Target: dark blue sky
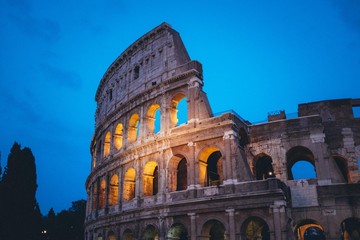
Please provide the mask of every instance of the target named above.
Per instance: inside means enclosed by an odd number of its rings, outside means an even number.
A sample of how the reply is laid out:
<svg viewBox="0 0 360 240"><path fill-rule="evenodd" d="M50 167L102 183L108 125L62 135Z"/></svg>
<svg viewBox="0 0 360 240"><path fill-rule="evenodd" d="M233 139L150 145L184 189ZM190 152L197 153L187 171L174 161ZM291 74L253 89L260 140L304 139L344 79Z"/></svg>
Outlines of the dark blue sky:
<svg viewBox="0 0 360 240"><path fill-rule="evenodd" d="M205 88L214 112L232 109L250 122L265 120L268 112L283 109L288 113L296 113L298 104L326 99L360 98L360 0L320 0L270 1L266 0L250 1L210 1L142 1L90 0L84 1L0 0L0 145L2 167L6 164L7 156L14 141L31 148L36 158L38 181L37 196L43 215L52 207L58 212L71 206L71 202L86 197L84 184L90 169L89 145L94 130L95 94L99 81L109 65L134 41L153 28L165 21L180 33L192 59L200 61L203 65Z"/></svg>

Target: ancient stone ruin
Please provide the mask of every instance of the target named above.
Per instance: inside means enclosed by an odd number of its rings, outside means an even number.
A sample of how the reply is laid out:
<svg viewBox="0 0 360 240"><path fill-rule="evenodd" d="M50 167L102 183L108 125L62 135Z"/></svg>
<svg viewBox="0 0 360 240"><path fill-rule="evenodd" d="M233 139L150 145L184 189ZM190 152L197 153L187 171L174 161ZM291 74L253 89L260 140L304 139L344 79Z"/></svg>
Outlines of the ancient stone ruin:
<svg viewBox="0 0 360 240"><path fill-rule="evenodd" d="M360 148L360 118L353 113L360 105L360 99L342 99L300 104L297 116L289 118L284 111L269 114L268 121L254 124L244 120L235 112L227 112L214 116L206 94L202 89L204 84L201 62L191 60L179 34L168 23L163 23L138 39L121 54L110 66L101 80L96 93L97 108L95 118L96 124L91 146L92 161L90 174L86 181L86 188L88 196L85 226L85 240L178 239L205 240L270 239L274 240L305 239L359 239L360 229L360 174L359 170ZM313 175L299 178L295 169L298 164L308 164ZM179 122L181 111L187 118L185 122ZM185 110L180 109L180 104L184 104Z"/></svg>

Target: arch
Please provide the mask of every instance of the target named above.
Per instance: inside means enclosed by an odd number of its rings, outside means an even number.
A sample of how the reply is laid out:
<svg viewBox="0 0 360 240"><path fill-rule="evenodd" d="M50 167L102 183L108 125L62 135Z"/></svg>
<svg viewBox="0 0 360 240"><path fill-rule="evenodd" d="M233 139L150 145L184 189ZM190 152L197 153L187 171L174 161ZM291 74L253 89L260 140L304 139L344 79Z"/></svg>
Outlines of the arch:
<svg viewBox="0 0 360 240"><path fill-rule="evenodd" d="M123 143L123 124L121 123L119 123L116 127L114 135L114 145L117 150L118 150L122 147Z"/></svg>
<svg viewBox="0 0 360 240"><path fill-rule="evenodd" d="M244 221L244 222L241 227L241 235L243 239L254 240L270 240L270 234L269 227L265 220L259 217L253 216L248 218Z"/></svg>
<svg viewBox="0 0 360 240"><path fill-rule="evenodd" d="M177 154L170 159L168 167L169 173L169 190L172 191L177 191L186 190L187 188L187 175L188 177L187 170L187 162L186 158L182 155L181 154Z"/></svg>
<svg viewBox="0 0 360 240"><path fill-rule="evenodd" d="M134 168L128 168L124 176L124 184L123 195L123 199L124 201L128 201L132 200L135 196L135 183L136 173Z"/></svg>
<svg viewBox="0 0 360 240"><path fill-rule="evenodd" d="M241 127L239 130L239 143L241 147L243 147L249 143L249 139L248 134L244 127Z"/></svg>
<svg viewBox="0 0 360 240"><path fill-rule="evenodd" d="M104 157L107 157L110 153L110 152L111 136L110 131L108 131L105 136L104 143Z"/></svg>
<svg viewBox="0 0 360 240"><path fill-rule="evenodd" d="M214 219L207 221L203 226L201 232L201 239L216 240L225 240L226 238L226 233L224 225L219 221Z"/></svg>
<svg viewBox="0 0 360 240"><path fill-rule="evenodd" d="M316 174L315 161L313 153L307 148L302 146L298 146L291 148L286 154L288 179L291 180L303 178L316 178ZM299 169L303 170L301 172L303 172L307 174L307 175L294 178L294 174L298 174L298 169ZM294 168L293 168L296 163L298 165ZM309 164L311 164L313 168L311 168ZM305 172L304 169L305 169L307 170Z"/></svg>
<svg viewBox="0 0 360 240"><path fill-rule="evenodd" d="M254 162L255 169L254 173L257 180L262 180L275 177L273 168L272 163L272 159L269 155L263 154L258 154L254 159L255 164Z"/></svg>
<svg viewBox="0 0 360 240"><path fill-rule="evenodd" d="M186 228L183 224L179 223L176 223L172 225L168 231L167 235L167 239L176 240L188 240L188 232Z"/></svg>
<svg viewBox="0 0 360 240"><path fill-rule="evenodd" d="M173 127L180 125L178 124L186 123L188 119L188 115L187 104L186 95L182 93L177 93L172 99L170 105L170 126ZM179 118L183 120L179 121ZM179 104L180 102L180 106Z"/></svg>
<svg viewBox="0 0 360 240"><path fill-rule="evenodd" d="M107 240L116 240L116 236L114 232L112 231L111 231L108 233Z"/></svg>
<svg viewBox="0 0 360 240"><path fill-rule="evenodd" d="M202 150L199 155L199 183L203 186L213 186L222 184L223 180L222 154L218 148L214 146L209 146Z"/></svg>
<svg viewBox="0 0 360 240"><path fill-rule="evenodd" d="M103 240L102 234L100 232L97 236L97 240Z"/></svg>
<svg viewBox="0 0 360 240"><path fill-rule="evenodd" d="M123 233L121 239L122 240L135 240L135 238L133 233L130 229L126 229Z"/></svg>
<svg viewBox="0 0 360 240"><path fill-rule="evenodd" d="M106 194L105 196L106 190L106 181L104 180L102 180L100 185L99 200L99 207L100 209L105 208L105 198Z"/></svg>
<svg viewBox="0 0 360 240"><path fill-rule="evenodd" d="M354 218L354 217L352 218L348 218L344 220L341 224L341 239L344 240L359 240L360 238L360 219L358 218Z"/></svg>
<svg viewBox="0 0 360 240"><path fill-rule="evenodd" d="M148 161L144 167L143 178L142 185L143 183L143 195L146 196L156 195L158 191L158 176L159 178L158 171L158 166L156 162L154 161Z"/></svg>
<svg viewBox="0 0 360 240"><path fill-rule="evenodd" d="M145 230L143 234L143 238L141 239L148 240L158 240L158 232L156 228L152 225L148 225Z"/></svg>
<svg viewBox="0 0 360 240"><path fill-rule="evenodd" d="M109 190L109 205L112 206L118 204L118 197L119 183L119 179L117 174L115 174L111 177L110 181Z"/></svg>
<svg viewBox="0 0 360 240"><path fill-rule="evenodd" d="M348 167L346 159L343 158L339 156L334 156L334 159L337 167L341 174L342 181L340 182L348 183L349 181L349 174Z"/></svg>
<svg viewBox="0 0 360 240"><path fill-rule="evenodd" d="M136 113L134 113L130 118L129 122L128 131L128 141L131 142L135 142L137 139L139 134L140 124L140 118L138 114Z"/></svg>
<svg viewBox="0 0 360 240"><path fill-rule="evenodd" d="M148 131L149 134L153 133L157 133L160 131L161 127L161 112L160 105L158 104L153 104L149 107L146 118L146 123Z"/></svg>
<svg viewBox="0 0 360 240"><path fill-rule="evenodd" d="M314 240L312 239L320 240L324 240L325 238L324 230L322 226L318 223L315 221L311 219L305 219L307 220L303 220L298 224L296 225L295 230L295 236L297 240Z"/></svg>

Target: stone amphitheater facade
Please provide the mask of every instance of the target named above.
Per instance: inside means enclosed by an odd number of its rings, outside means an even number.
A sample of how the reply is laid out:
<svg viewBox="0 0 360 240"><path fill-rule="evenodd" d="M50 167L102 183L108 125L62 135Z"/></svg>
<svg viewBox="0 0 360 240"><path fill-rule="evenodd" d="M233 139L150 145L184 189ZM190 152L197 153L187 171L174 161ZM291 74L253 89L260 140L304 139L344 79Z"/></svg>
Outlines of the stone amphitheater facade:
<svg viewBox="0 0 360 240"><path fill-rule="evenodd" d="M163 23L138 39L121 54L110 66L101 80L96 93L97 108L95 118L96 124L91 146L91 171L86 181L86 188L88 196L85 225L85 240L173 239L211 240L260 239L360 239L360 177L359 170L360 148L360 118L354 116L354 110L360 106L360 99L342 99L300 104L298 108L298 116L289 119L283 110L269 115L266 122L254 124L246 121L233 111L214 115L203 88L204 82L201 63L191 60L179 34L168 23ZM297 180L293 167L301 161L314 167L315 176ZM184 100L188 118L183 124L179 122L180 110L179 105Z"/></svg>

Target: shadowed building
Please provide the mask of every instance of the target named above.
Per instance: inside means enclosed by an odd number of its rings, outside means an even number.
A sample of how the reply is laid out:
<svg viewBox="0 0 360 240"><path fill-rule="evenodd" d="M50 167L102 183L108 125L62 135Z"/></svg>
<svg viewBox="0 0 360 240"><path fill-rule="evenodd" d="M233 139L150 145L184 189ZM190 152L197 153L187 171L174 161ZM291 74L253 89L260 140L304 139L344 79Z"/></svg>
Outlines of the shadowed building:
<svg viewBox="0 0 360 240"><path fill-rule="evenodd" d="M191 60L178 33L167 24L163 23L140 38L125 50L110 66L101 80L96 93L97 108L95 118L96 124L91 146L92 161L90 174L85 184L88 196L85 230L86 240L175 239L205 240L238 239L359 239L360 227L360 178L358 162L360 158L360 118L356 118L353 110L360 106L360 99L345 99L324 101L299 105L297 117L287 118L284 111L269 114L267 122L255 124L246 121L233 111L214 116L205 93L202 89L204 82L201 63ZM296 169L299 164L309 165L313 174L309 177L298 177ZM182 110L188 118L183 124L178 121ZM186 109L178 107L185 102Z"/></svg>

